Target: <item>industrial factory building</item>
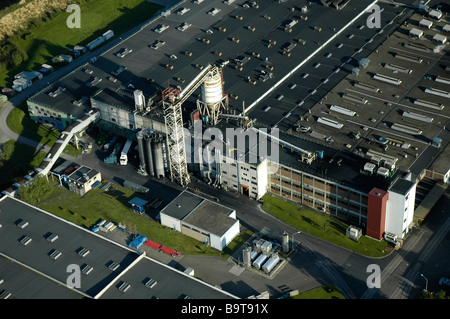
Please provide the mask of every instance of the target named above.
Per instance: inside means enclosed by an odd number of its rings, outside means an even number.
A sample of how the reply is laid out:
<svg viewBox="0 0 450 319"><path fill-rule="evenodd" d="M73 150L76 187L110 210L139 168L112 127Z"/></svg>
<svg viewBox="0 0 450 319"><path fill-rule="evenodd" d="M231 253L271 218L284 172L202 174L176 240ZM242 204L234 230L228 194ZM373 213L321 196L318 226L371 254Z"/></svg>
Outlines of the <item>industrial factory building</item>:
<svg viewBox="0 0 450 319"><path fill-rule="evenodd" d="M173 299L184 298L207 299L235 299L235 296L166 265L147 256L145 252L121 245L91 231L66 221L52 214L12 197L4 196L0 200L0 243L0 266L2 270L0 278L0 294L3 299L145 299ZM70 279L76 270L67 266L78 266L79 282ZM117 233L122 231L116 228Z"/></svg>
<svg viewBox="0 0 450 319"><path fill-rule="evenodd" d="M329 28L318 27L306 18L310 10L301 8L304 27L279 28L290 18L300 13L282 1L261 1L257 7L246 8L215 1L217 9L214 16L206 14L210 6L207 2L190 5L184 14L159 17L105 53L30 98L27 102L31 118L38 122L51 124L63 131L60 140L35 173L47 173L64 146L90 125L117 127L138 144L139 164L135 171L156 178L166 177L185 188L189 184L191 174L197 174L209 184L257 199L271 193L342 219L366 229L367 235L379 239L386 232L394 233L398 238L404 238L412 224L418 186L426 176L438 176L431 183L447 183L450 170L447 163L442 164L445 132L442 128L448 117L448 108L432 99L441 99L444 83L435 80L432 84L440 89L424 92L404 86L418 81L417 75L426 70L423 60L434 54L433 48L418 47L415 39L408 36L410 30L404 30L385 40L391 46L401 46L403 51L429 52L421 59L402 54L386 55L387 49L380 45L379 54L363 57L357 67L353 66L342 76L344 65L325 71L313 57L330 64L330 52L321 58L313 43L327 43L332 40L363 41L355 37L334 32L330 35ZM173 202L161 212L161 222L182 232L196 233L213 246L213 234L221 241L235 234L209 228L210 224L196 224L203 218L194 218L196 200L187 200L194 206L178 214L172 213ZM347 5L350 1L322 1L315 20L332 21L339 14L341 27L350 28L372 3L364 0ZM234 146L225 133L226 128L241 129L247 134L256 134L257 140ZM382 94L392 89L393 80L398 90L414 96L405 101L380 102ZM303 43L301 50L295 45L288 56L273 48L284 48L286 39ZM320 98L316 89L308 91L305 99L299 100L310 80L326 91ZM336 60L343 43L334 43L327 46ZM323 73L307 80L308 72L300 76L295 72L302 66L310 72ZM446 71L435 66L430 72L437 74L421 81L437 79ZM204 138L203 134L209 129L218 129L224 135ZM202 142L196 145L195 129L201 123ZM154 31L158 24L170 26L160 33ZM422 25L420 31L426 34L434 31ZM305 108L306 99L313 97L314 103ZM270 156L275 146L279 151L279 157ZM392 122L381 120L389 112ZM126 49L130 53L125 56L116 53ZM180 27L195 20L196 26ZM336 76L340 79L331 81L324 76ZM3 193L14 194L14 186ZM346 46L360 47L361 41ZM270 148L263 156L257 151ZM219 218L233 219L229 213ZM396 77L383 75L388 70ZM374 63L377 56L386 59ZM247 160L255 154L256 161ZM427 124L427 130L417 129ZM232 230L237 226L226 223ZM255 13L264 10L265 16ZM383 101L393 99L385 95ZM430 171L431 163L437 169ZM189 224L189 215L195 223ZM368 105L381 105L379 109ZM424 115L431 109L433 114Z"/></svg>
<svg viewBox="0 0 450 319"><path fill-rule="evenodd" d="M240 233L240 226L239 222L236 218L236 211L222 205L203 198L187 191L184 191L179 195L159 213L161 224L186 235L194 238L217 250L221 251Z"/></svg>
<svg viewBox="0 0 450 319"><path fill-rule="evenodd" d="M90 168L83 165L79 167L68 176L67 179L69 190L81 196L85 194L93 188L95 184L101 183L101 173L91 168Z"/></svg>

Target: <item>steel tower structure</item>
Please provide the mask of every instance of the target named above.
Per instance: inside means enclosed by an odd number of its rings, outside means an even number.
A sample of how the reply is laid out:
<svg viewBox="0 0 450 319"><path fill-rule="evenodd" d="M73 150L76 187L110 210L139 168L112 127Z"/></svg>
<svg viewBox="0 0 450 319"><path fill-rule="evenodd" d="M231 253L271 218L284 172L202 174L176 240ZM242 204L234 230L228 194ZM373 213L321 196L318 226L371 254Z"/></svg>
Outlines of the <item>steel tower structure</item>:
<svg viewBox="0 0 450 319"><path fill-rule="evenodd" d="M182 104L180 92L179 90L169 87L162 92L163 105L167 138L167 143L169 154L169 162L171 178L172 181L177 182L183 187L189 184L190 178L188 171L186 159L183 125L181 104Z"/></svg>

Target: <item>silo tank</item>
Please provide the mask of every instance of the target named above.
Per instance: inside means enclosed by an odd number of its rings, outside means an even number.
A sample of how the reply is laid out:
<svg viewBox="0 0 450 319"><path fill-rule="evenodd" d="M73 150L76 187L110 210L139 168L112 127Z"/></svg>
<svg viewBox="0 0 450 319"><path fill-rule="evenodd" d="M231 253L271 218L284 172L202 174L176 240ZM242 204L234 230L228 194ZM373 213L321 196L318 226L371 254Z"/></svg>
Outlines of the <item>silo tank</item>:
<svg viewBox="0 0 450 319"><path fill-rule="evenodd" d="M284 232L283 235L283 250L285 253L289 251L289 237L288 233Z"/></svg>
<svg viewBox="0 0 450 319"><path fill-rule="evenodd" d="M251 260L254 261L258 255L258 252L256 251L252 251L251 256Z"/></svg>
<svg viewBox="0 0 450 319"><path fill-rule="evenodd" d="M150 176L154 176L155 175L154 170L153 158L152 149L152 139L150 135L146 135L145 138L145 150L147 166L147 172Z"/></svg>
<svg viewBox="0 0 450 319"><path fill-rule="evenodd" d="M277 256L275 256L271 258L262 266L262 270L266 273L269 274L278 263L280 260L281 259Z"/></svg>
<svg viewBox="0 0 450 319"><path fill-rule="evenodd" d="M154 138L153 145L152 144L153 154L153 158L155 170L155 176L159 178L165 177L164 176L164 165L162 144L163 142L162 136L158 136Z"/></svg>
<svg viewBox="0 0 450 319"><path fill-rule="evenodd" d="M215 106L222 101L223 97L222 78L220 72L216 72L211 74L207 77L201 86L201 94L203 102L211 108Z"/></svg>
<svg viewBox="0 0 450 319"><path fill-rule="evenodd" d="M137 111L143 111L143 110L145 106L145 99L142 91L140 90L135 90L134 93L135 107Z"/></svg>
<svg viewBox="0 0 450 319"><path fill-rule="evenodd" d="M248 266L246 265L251 265L251 248L247 247L247 248L243 250L243 260L245 265Z"/></svg>
<svg viewBox="0 0 450 319"><path fill-rule="evenodd" d="M146 164L145 155L144 145L143 136L142 132L138 132L137 134L138 148L140 164L141 168L145 168Z"/></svg>
<svg viewBox="0 0 450 319"><path fill-rule="evenodd" d="M259 270L264 263L268 258L268 256L264 254L262 254L253 262L252 266Z"/></svg>

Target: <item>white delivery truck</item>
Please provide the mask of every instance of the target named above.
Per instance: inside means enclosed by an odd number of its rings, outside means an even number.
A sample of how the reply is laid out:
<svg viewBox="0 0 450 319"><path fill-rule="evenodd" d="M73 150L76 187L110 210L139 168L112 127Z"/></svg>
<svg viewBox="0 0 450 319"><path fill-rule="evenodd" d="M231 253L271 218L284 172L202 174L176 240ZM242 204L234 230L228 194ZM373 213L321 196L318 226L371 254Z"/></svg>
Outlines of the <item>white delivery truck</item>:
<svg viewBox="0 0 450 319"><path fill-rule="evenodd" d="M128 163L128 153L132 143L132 140L130 139L128 139L125 144L122 150L120 157L120 165L127 165Z"/></svg>

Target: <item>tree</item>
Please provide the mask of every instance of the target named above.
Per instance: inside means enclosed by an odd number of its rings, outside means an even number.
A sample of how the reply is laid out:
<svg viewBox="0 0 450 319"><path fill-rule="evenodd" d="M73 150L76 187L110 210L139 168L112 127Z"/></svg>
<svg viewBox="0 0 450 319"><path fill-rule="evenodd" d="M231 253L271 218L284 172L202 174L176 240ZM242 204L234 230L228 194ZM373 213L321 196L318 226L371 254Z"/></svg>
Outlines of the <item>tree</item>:
<svg viewBox="0 0 450 319"><path fill-rule="evenodd" d="M40 176L35 178L30 182L28 186L23 184L18 190L18 198L30 204L35 205L41 200L47 197L52 191L52 187L47 180L46 176Z"/></svg>
<svg viewBox="0 0 450 319"><path fill-rule="evenodd" d="M422 293L419 297L419 299L450 299L450 296L446 296L446 292L445 291L441 289L440 291L435 293L427 291L422 292Z"/></svg>

